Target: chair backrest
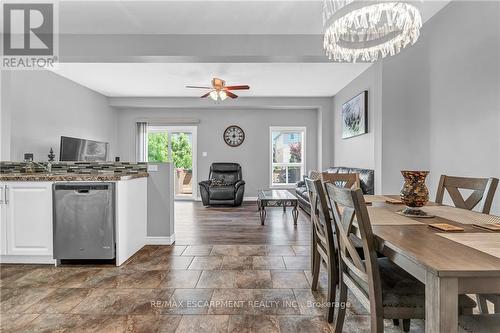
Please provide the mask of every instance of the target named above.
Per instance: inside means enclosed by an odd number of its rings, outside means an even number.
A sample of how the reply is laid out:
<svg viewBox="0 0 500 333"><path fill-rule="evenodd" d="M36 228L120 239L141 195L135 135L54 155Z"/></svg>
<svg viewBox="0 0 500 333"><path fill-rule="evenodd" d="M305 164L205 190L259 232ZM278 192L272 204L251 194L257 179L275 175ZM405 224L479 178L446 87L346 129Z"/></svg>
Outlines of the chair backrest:
<svg viewBox="0 0 500 333"><path fill-rule="evenodd" d="M307 178L305 179L306 185L311 205L311 221L317 238L318 238L321 248L323 256L335 256L335 243L336 241L334 233L334 225L331 218L326 195L321 180L314 180Z"/></svg>
<svg viewBox="0 0 500 333"><path fill-rule="evenodd" d="M221 180L226 184L233 184L242 179L242 173L241 166L237 163L212 163L209 174L209 180L215 179Z"/></svg>
<svg viewBox="0 0 500 333"><path fill-rule="evenodd" d="M338 187L349 188L360 188L360 181L358 173L333 173L323 172L321 175L322 182L326 182L331 183Z"/></svg>
<svg viewBox="0 0 500 333"><path fill-rule="evenodd" d="M312 180L317 180L321 179L322 172L314 170L310 170L312 171L309 171L309 175L308 178Z"/></svg>
<svg viewBox="0 0 500 333"><path fill-rule="evenodd" d="M324 171L331 173L358 173L360 180L360 186L364 194L368 194L373 195L375 191L374 190L374 186L375 182L374 178L374 170L368 169L357 168L349 167L331 167Z"/></svg>
<svg viewBox="0 0 500 333"><path fill-rule="evenodd" d="M371 315L377 317L383 315L381 287L377 256L373 234L368 213L361 189L352 189L340 188L328 183L324 184L333 211L337 240L339 247L339 260L341 279L351 290L356 297L366 308L370 310ZM363 261L355 247L361 243L363 249L364 259Z"/></svg>
<svg viewBox="0 0 500 333"><path fill-rule="evenodd" d="M499 180L496 178L476 178L458 177L442 175L439 181L435 203L443 203L444 194L446 190L451 198L455 207L470 210L474 209L480 203L479 209L482 213L489 214L494 196ZM460 191L460 189L473 190L469 197L465 200Z"/></svg>

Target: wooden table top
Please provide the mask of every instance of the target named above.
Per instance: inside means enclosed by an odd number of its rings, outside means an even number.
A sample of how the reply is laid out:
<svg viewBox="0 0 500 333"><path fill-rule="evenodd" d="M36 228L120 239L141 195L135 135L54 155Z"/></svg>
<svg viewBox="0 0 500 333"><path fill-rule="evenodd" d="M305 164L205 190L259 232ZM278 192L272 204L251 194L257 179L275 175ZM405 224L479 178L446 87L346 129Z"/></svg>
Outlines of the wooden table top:
<svg viewBox="0 0 500 333"><path fill-rule="evenodd" d="M373 231L379 244L380 251L384 253L392 252L396 255L401 255L415 263L439 276L469 277L500 277L500 258L491 255L474 248L440 236L443 232L429 228L427 224L436 223L446 223L459 226L465 229L461 234L470 233L484 233L483 239L487 243L498 239L498 233L490 232L476 228L469 224L462 224L439 217L427 218L414 218L402 217L411 221L418 221L420 224L404 224L398 223L388 224L377 219L382 219L378 213L370 215ZM402 216L394 213L404 207L403 205L389 204L380 198L376 198L371 205L372 209L384 209L393 212L394 219L401 221ZM382 214L384 220L390 218L391 214ZM437 205L432 202L428 205Z"/></svg>

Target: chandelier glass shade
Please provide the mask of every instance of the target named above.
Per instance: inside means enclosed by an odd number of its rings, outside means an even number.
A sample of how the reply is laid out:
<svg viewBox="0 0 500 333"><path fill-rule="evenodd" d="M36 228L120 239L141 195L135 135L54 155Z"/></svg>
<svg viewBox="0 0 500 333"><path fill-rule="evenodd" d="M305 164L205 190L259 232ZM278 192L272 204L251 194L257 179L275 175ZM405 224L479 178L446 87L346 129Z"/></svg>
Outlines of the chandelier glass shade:
<svg viewBox="0 0 500 333"><path fill-rule="evenodd" d="M361 61L368 62L373 62L390 55L394 55L398 53L404 48L415 43L419 37L422 20L420 9L420 1L398 1L394 0L370 1L346 0L324 0L323 11L323 24L325 29L324 42L324 49L329 59L336 61L351 62Z"/></svg>

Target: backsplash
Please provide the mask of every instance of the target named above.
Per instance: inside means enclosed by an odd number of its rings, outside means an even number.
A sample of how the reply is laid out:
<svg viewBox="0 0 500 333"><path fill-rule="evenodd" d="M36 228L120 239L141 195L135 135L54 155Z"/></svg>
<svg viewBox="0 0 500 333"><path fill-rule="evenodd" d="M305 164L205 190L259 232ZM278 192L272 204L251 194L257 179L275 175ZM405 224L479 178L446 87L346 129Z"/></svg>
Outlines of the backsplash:
<svg viewBox="0 0 500 333"><path fill-rule="evenodd" d="M147 162L62 162L54 162L52 165L52 173L55 174L133 174L147 171ZM45 162L40 163L18 162L0 162L0 174L12 174L35 173L47 173L47 169L43 168L49 163Z"/></svg>

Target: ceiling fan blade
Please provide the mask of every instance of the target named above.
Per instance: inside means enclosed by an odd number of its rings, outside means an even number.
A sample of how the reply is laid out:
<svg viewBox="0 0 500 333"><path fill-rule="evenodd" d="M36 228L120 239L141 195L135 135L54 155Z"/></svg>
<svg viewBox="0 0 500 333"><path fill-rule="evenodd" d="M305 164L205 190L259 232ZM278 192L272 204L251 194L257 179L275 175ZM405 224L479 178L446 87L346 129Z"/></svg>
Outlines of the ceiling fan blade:
<svg viewBox="0 0 500 333"><path fill-rule="evenodd" d="M209 92L201 96L200 97L200 98L204 98L208 96L209 96L210 92Z"/></svg>
<svg viewBox="0 0 500 333"><path fill-rule="evenodd" d="M232 86L226 86L225 89L228 90L247 90L251 88L247 85L234 85Z"/></svg>
<svg viewBox="0 0 500 333"><path fill-rule="evenodd" d="M226 95L231 98L233 98L233 99L238 97L237 95L229 91L226 91Z"/></svg>
<svg viewBox="0 0 500 333"><path fill-rule="evenodd" d="M191 88L206 89L212 89L212 87L200 86L186 86L186 88Z"/></svg>

